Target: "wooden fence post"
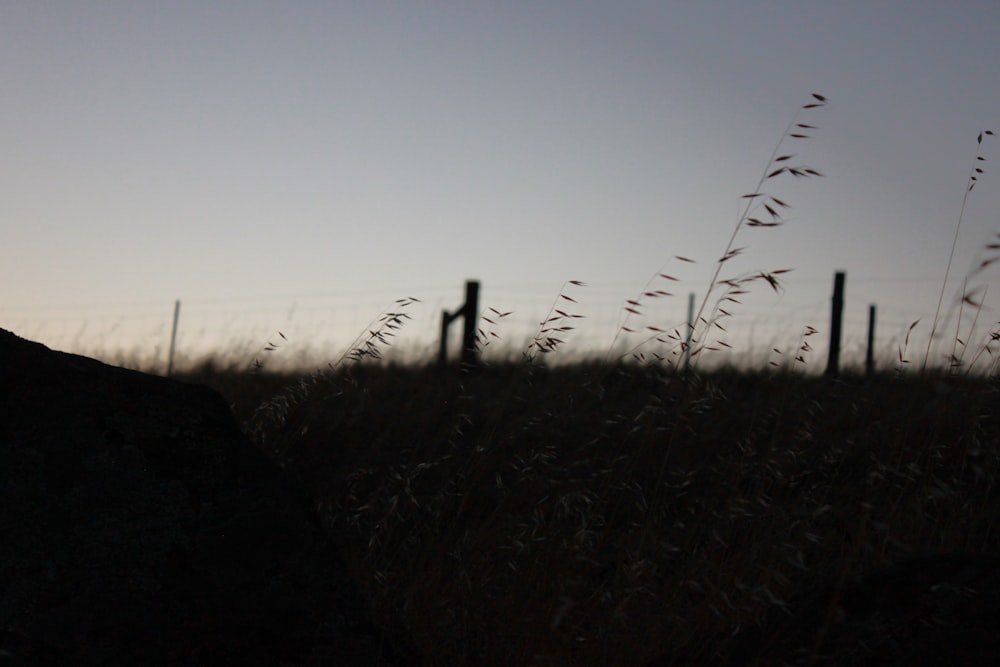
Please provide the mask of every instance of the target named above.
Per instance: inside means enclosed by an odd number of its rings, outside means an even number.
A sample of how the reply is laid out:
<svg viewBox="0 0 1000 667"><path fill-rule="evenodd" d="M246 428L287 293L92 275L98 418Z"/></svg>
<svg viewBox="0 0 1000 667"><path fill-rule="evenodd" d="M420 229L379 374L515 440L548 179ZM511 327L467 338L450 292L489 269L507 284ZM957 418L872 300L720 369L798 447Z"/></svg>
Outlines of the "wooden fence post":
<svg viewBox="0 0 1000 667"><path fill-rule="evenodd" d="M478 364L478 352L476 342L476 332L478 320L478 310L479 282L470 280L466 282L465 302L462 308L463 322L463 339L461 355L461 361L464 366L473 367Z"/></svg>
<svg viewBox="0 0 1000 667"><path fill-rule="evenodd" d="M693 340L693 333L695 326L694 321L694 313L696 296L694 292L689 293L688 307L687 330L684 348L683 363L683 370L687 371L689 369L691 356L691 348Z"/></svg>
<svg viewBox="0 0 1000 667"><path fill-rule="evenodd" d="M831 327L828 362L825 375L834 376L839 375L839 364L842 329L842 321L846 273L838 270L835 274L834 287L831 309Z"/></svg>
<svg viewBox="0 0 1000 667"><path fill-rule="evenodd" d="M447 335L450 324L459 317L463 318L463 330L461 354L461 365L469 367L478 366L478 351L476 343L476 330L478 319L478 311L479 281L469 280L465 284L465 303L453 313L443 310L439 345L439 363L442 367L447 364Z"/></svg>
<svg viewBox="0 0 1000 667"><path fill-rule="evenodd" d="M170 345L168 357L167 377L172 377L175 353L176 338L178 326L180 306L180 300L176 300L175 304Z"/></svg>
<svg viewBox="0 0 1000 667"><path fill-rule="evenodd" d="M447 363L447 338L449 325L454 318L447 310L442 310L441 328L440 331L438 360L440 366L444 367Z"/></svg>
<svg viewBox="0 0 1000 667"><path fill-rule="evenodd" d="M876 304L869 304L869 312L867 336L867 343L865 367L867 376L873 376L875 371L874 350L876 319Z"/></svg>

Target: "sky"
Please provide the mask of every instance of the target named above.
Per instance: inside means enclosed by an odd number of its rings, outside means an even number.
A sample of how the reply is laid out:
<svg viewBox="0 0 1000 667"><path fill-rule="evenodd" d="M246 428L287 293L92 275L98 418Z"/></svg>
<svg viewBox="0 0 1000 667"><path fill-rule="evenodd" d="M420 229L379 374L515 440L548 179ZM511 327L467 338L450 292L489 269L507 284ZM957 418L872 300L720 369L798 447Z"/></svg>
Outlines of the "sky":
<svg viewBox="0 0 1000 667"><path fill-rule="evenodd" d="M845 351L863 350L869 303L877 305L879 355L893 357L916 319L908 356L921 359L943 284L945 314L1000 227L1000 181L989 160L1000 157L1000 137L976 138L982 130L1000 129L1000 5L993 0L952 2L700 0L696 2L592 1L143 2L7 0L0 5L0 326L60 349L110 358L127 354L164 359L176 300L181 302L177 347L189 356L208 350L250 358L280 330L289 360L308 354L336 356L396 299L416 297L396 346L433 350L442 310L461 306L465 279L482 281L481 308L512 312L494 330L509 351L524 345L555 302L581 315L564 348L601 354L634 334L617 335L625 300L658 288L675 296L647 299L626 326L671 328L686 322L689 293L700 303L741 214L742 195L754 192L775 151L826 175L822 178L774 177L761 190L790 205L779 228L742 228L734 243L744 251L724 265L722 277L786 268L781 292L756 283L726 321L727 336L742 354L795 349L806 326L815 327L811 365L823 366L834 271L846 271ZM975 309L965 308L958 335L974 344L1000 317L996 272L974 274L968 288L987 289L974 336L965 336ZM817 126L808 139L780 141L793 120ZM943 279L961 214L961 225L948 284ZM962 203L974 166L985 168L975 188ZM815 92L829 100L822 108L801 110ZM944 345L956 332L953 313Z"/></svg>

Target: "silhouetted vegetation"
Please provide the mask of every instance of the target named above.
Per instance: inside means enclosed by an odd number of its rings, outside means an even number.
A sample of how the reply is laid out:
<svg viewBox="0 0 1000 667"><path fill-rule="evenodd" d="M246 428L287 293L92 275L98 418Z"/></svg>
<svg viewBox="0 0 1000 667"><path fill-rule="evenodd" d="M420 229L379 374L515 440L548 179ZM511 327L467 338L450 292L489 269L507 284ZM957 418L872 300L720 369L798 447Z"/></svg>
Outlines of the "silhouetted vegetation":
<svg viewBox="0 0 1000 667"><path fill-rule="evenodd" d="M679 373L653 367L595 364L551 368L519 363L467 372L456 369L356 365L325 374L304 403L291 407L284 421L261 431L260 445L313 494L381 625L418 651L422 665L522 664L633 665L670 655L705 664L724 655L733 632L824 582L847 581L914 555L951 552L997 553L1000 506L994 489L1000 474L996 383L989 379L939 375L828 379L783 373ZM230 398L244 421L294 378L205 369L192 379L213 385Z"/></svg>

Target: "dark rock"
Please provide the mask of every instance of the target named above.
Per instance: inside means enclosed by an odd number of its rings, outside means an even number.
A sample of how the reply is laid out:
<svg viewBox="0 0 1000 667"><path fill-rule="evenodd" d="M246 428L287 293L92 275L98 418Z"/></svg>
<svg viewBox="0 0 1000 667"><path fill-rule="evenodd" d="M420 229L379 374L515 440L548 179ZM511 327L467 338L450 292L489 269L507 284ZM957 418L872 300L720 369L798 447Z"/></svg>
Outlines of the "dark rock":
<svg viewBox="0 0 1000 667"><path fill-rule="evenodd" d="M0 632L0 664L149 665L273 665L304 660L331 626L339 628L337 637L324 637L327 644L365 643L378 647L380 642L331 542L324 536L310 501L242 434L223 399L210 389L109 366L88 358L54 351L0 329ZM387 664L387 657L369 653L354 664Z"/></svg>

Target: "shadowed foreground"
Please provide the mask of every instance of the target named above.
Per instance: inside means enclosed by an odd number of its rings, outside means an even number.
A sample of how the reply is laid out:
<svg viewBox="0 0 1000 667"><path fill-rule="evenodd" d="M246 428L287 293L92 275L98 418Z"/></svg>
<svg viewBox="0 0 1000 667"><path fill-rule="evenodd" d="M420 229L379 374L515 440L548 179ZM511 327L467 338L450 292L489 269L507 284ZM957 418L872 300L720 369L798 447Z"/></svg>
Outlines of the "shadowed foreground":
<svg viewBox="0 0 1000 667"><path fill-rule="evenodd" d="M653 368L588 365L554 368L516 364L466 371L356 365L319 376L268 402L285 378L202 372L238 405L262 409L244 411L264 447L323 502L327 523L377 620L432 665L847 665L982 664L996 652L1000 613L999 532L1000 422L994 381L956 376L828 379L765 373L674 374Z"/></svg>
<svg viewBox="0 0 1000 667"><path fill-rule="evenodd" d="M374 629L336 550L323 534L311 503L243 436L224 401L213 390L112 367L87 358L55 352L0 329L0 620L4 665L277 665L322 655L339 665L389 664L387 645Z"/></svg>
<svg viewBox="0 0 1000 667"><path fill-rule="evenodd" d="M208 389L105 366L0 333L0 495L1 647L9 664L402 665L393 646L423 665L940 665L981 665L994 661L1000 625L999 500L1000 426L994 381L970 378L835 380L760 374L677 375L650 368L506 366L475 371L356 366L306 379L229 373L204 367L190 378L214 386L232 401L257 447L242 434L224 400Z"/></svg>

